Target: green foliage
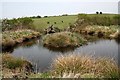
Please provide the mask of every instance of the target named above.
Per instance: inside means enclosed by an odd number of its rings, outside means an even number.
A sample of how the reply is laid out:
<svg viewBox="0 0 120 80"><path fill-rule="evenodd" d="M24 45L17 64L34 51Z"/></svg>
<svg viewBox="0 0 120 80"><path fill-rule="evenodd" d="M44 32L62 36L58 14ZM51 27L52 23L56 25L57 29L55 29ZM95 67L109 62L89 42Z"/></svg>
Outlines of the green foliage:
<svg viewBox="0 0 120 80"><path fill-rule="evenodd" d="M50 73L48 72L43 72L45 73L41 73L33 74L29 75L29 78L50 78Z"/></svg>
<svg viewBox="0 0 120 80"><path fill-rule="evenodd" d="M79 46L79 45L84 43L85 41L82 37L77 35L77 34L69 32L61 32L59 33L49 34L45 36L44 36L43 40L43 44L47 46L56 47L54 48L63 47L74 47Z"/></svg>
<svg viewBox="0 0 120 80"><path fill-rule="evenodd" d="M21 29L23 30L11 31L5 31L1 34L3 34L2 37L2 45L3 47L12 46L16 44L17 43L22 43L24 40L29 39L27 40L40 36L40 33L38 32L32 31L34 30L30 30L26 29L28 30L24 29L25 30Z"/></svg>
<svg viewBox="0 0 120 80"><path fill-rule="evenodd" d="M36 18L33 18L34 23L33 21L34 26L32 26L32 29L42 32L43 32L45 28L50 27L48 26L52 25L62 30L63 30L69 27L69 23L73 24L77 19L77 15L70 15L66 16L54 16L56 17L52 16L45 18L38 18L40 19ZM56 24L53 23L56 22Z"/></svg>
<svg viewBox="0 0 120 80"><path fill-rule="evenodd" d="M117 16L114 16L115 21L113 22L116 24L120 25L120 15L115 15Z"/></svg>
<svg viewBox="0 0 120 80"><path fill-rule="evenodd" d="M17 58L15 58L9 54L3 54L2 59L2 63L4 66L5 67L10 69L21 68L23 67L25 63L24 60Z"/></svg>
<svg viewBox="0 0 120 80"><path fill-rule="evenodd" d="M30 28L32 26L33 20L31 18L25 17L24 18L20 18L16 19L17 18L11 19L3 19L2 22L2 31L8 30L21 29L26 28Z"/></svg>
<svg viewBox="0 0 120 80"><path fill-rule="evenodd" d="M88 24L91 24L92 23L92 25L102 25L102 26L119 25L118 23L120 23L118 22L120 18L120 15L118 15L116 14L116 15L113 14L112 16L111 14L102 14L102 12L100 12L101 14L98 15L97 14L90 14L88 15L88 14L80 14L78 15L78 22L79 22L79 20L84 19L84 23L88 23ZM79 23L78 24L79 24Z"/></svg>

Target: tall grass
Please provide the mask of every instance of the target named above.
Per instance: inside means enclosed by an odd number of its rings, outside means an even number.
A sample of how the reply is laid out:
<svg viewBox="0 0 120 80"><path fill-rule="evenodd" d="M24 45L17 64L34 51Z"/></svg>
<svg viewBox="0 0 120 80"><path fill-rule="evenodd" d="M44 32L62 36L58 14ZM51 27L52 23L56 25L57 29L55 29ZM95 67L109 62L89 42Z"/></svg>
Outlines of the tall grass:
<svg viewBox="0 0 120 80"><path fill-rule="evenodd" d="M61 32L59 33L49 34L43 37L43 44L47 46L56 47L54 48L63 47L73 47L81 45L79 44L84 44L85 42L85 40L80 36L74 33L68 32Z"/></svg>
<svg viewBox="0 0 120 80"><path fill-rule="evenodd" d="M23 30L11 31L4 31L2 34L2 46L4 47L8 46L12 46L16 44L17 43L21 43L26 40L27 40L40 36L40 33L32 30L23 29L25 30L21 29Z"/></svg>
<svg viewBox="0 0 120 80"><path fill-rule="evenodd" d="M52 67L52 71L51 71L54 76L62 76L60 77L64 76L64 73L68 74L72 73L74 74L78 74L79 72L80 76L80 77L85 78L87 77L88 78L92 77L97 78L119 78L118 66L117 65L115 61L111 59L107 58L95 58L91 56L86 55L70 54L68 55L62 55L57 57L53 62Z"/></svg>

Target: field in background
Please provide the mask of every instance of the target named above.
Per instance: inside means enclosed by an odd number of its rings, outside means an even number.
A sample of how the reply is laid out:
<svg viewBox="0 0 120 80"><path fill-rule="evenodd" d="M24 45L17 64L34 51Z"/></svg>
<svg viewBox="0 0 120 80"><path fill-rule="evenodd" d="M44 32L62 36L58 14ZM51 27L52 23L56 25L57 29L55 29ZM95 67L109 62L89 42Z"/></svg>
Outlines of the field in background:
<svg viewBox="0 0 120 80"><path fill-rule="evenodd" d="M67 16L53 16L45 18L39 18L33 19L34 21L33 25L34 23L34 27L32 27L36 30L41 31L46 28L50 26L50 25L54 25L54 27L58 27L59 29L63 29L69 27L70 22L72 24L73 22L74 24L78 17L76 16L78 15L69 15ZM63 22L62 23L62 21L63 21ZM56 24L55 25L55 23L56 23Z"/></svg>
<svg viewBox="0 0 120 80"><path fill-rule="evenodd" d="M78 18L78 15L69 15L65 16L51 16L39 18L32 18L34 22L33 21L34 26L32 28L38 31L43 31L43 29L44 29L50 26L50 25L54 25L54 27L58 27L58 28L63 30L64 29L68 27L70 26L68 25L75 23ZM97 17L95 18L99 17L98 18L102 17L106 19L108 16L109 18L109 20L113 20L113 18L117 15L115 14L88 14L86 15L90 18L93 18Z"/></svg>

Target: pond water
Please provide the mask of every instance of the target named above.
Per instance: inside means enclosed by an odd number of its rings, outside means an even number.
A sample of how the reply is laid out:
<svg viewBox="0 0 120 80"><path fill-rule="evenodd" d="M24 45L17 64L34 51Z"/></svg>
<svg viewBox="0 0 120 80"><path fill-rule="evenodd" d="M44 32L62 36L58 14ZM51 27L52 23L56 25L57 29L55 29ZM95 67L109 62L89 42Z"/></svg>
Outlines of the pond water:
<svg viewBox="0 0 120 80"><path fill-rule="evenodd" d="M69 49L69 48L64 50L62 49L57 50L53 49L50 49L43 47L41 40L41 39L37 40L34 40L27 43L20 44L20 45L13 49L12 54L12 55L16 57L20 57L28 60L31 61L34 66L34 69L36 69L36 71L41 72L49 70L50 66L52 62L58 55L63 54L67 54L71 53L76 54L87 54L92 55L96 57L100 57L98 56L104 57L108 57L112 58L116 60L116 62L119 62L118 60L119 54L118 56L119 51L118 49L120 45L116 40L98 40L93 42L89 42L88 45L81 46L77 48L73 49Z"/></svg>

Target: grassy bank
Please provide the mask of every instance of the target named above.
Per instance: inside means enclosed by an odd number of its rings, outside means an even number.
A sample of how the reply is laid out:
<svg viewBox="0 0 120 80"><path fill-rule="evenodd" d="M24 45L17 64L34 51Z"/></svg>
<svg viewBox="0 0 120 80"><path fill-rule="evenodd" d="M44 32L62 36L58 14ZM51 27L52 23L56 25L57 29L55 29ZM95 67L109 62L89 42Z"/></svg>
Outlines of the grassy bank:
<svg viewBox="0 0 120 80"><path fill-rule="evenodd" d="M2 46L3 48L9 46L14 46L16 44L21 43L25 41L29 40L33 38L35 38L41 35L39 34L41 33L31 30L24 29L24 30L10 31L6 31L2 33Z"/></svg>
<svg viewBox="0 0 120 80"><path fill-rule="evenodd" d="M29 61L19 58L16 58L11 55L12 54L7 53L3 53L1 54L2 56L2 77L5 78L16 78L14 77L18 78L16 77L20 78L24 78L28 76L26 75L29 75L32 71L33 70L32 65Z"/></svg>
<svg viewBox="0 0 120 80"><path fill-rule="evenodd" d="M44 45L50 47L59 48L62 47L60 48L71 47L76 47L85 43L85 39L84 39L80 36L75 33L67 32L59 32L61 33L57 33L49 34L43 37L43 43Z"/></svg>
<svg viewBox="0 0 120 80"><path fill-rule="evenodd" d="M68 54L70 55L64 55L60 56L54 60L53 65L52 63L53 72L52 72L55 77L55 75L57 76L66 77L71 74L72 75L68 77L73 77L76 75L74 74L79 74L79 77L84 78L119 78L119 74L118 72L119 70L117 64L114 60L108 58L104 58L98 57L100 58L95 58L91 56L72 54Z"/></svg>
<svg viewBox="0 0 120 80"><path fill-rule="evenodd" d="M94 58L94 56L86 55L70 54L66 54L68 55L63 55L59 56L55 59L51 65L51 70L47 72L44 73L32 74L28 77L33 78L86 78L84 79L89 78L99 78L98 80L104 78L102 79L107 78L116 79L120 78L120 73L119 73L120 71L117 64L113 59L102 57Z"/></svg>
<svg viewBox="0 0 120 80"><path fill-rule="evenodd" d="M104 26L92 25L94 26L89 25L87 26L86 26L83 28L79 29L79 27L75 28L74 31L79 33L88 35L101 37L108 38L117 38L119 33L119 26Z"/></svg>

